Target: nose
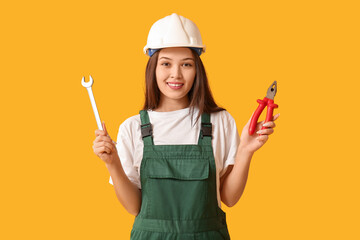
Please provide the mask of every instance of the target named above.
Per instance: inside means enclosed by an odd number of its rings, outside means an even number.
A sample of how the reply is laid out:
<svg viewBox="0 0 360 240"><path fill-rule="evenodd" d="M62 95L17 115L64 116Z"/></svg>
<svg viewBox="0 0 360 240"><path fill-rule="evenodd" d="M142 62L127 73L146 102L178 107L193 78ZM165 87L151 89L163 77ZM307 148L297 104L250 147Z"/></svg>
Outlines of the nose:
<svg viewBox="0 0 360 240"><path fill-rule="evenodd" d="M178 79L182 77L181 67L177 65L173 65L172 69L171 70L171 76L169 77L176 79Z"/></svg>

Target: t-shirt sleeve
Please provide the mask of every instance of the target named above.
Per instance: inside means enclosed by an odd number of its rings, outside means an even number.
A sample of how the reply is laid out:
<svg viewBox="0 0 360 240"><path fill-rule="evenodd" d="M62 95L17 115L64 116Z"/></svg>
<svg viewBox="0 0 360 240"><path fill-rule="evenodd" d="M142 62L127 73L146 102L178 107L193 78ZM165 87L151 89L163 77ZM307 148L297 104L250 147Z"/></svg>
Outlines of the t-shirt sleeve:
<svg viewBox="0 0 360 240"><path fill-rule="evenodd" d="M238 131L235 120L234 119L227 111L224 111L225 118L227 123L225 126L225 151L224 155L223 168L221 172L220 173L220 177L225 174L229 165L233 165L235 164L235 160L238 147L240 143L240 139Z"/></svg>
<svg viewBox="0 0 360 240"><path fill-rule="evenodd" d="M141 188L140 183L140 177L136 167L134 167L134 157L135 149L132 136L131 125L129 120L130 119L126 120L120 125L118 134L117 138L117 142L116 146L117 150L123 169L129 180L135 184L139 189ZM109 184L113 184L112 180L110 175Z"/></svg>

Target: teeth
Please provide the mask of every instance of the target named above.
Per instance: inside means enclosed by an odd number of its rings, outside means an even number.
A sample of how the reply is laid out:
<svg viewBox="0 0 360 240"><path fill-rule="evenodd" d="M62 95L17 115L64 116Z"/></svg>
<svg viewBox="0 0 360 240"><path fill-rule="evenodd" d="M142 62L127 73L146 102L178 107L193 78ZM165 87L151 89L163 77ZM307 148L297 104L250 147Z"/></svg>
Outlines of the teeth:
<svg viewBox="0 0 360 240"><path fill-rule="evenodd" d="M177 87L182 85L184 84L175 84L167 83L171 86Z"/></svg>

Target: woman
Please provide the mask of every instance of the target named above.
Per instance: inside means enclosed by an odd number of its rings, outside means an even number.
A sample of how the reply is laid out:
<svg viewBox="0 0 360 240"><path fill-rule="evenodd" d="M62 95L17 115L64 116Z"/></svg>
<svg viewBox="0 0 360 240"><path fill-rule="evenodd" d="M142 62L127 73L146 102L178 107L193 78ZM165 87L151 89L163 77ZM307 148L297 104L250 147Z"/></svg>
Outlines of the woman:
<svg viewBox="0 0 360 240"><path fill-rule="evenodd" d="M218 107L212 96L200 56L205 50L199 31L194 23L184 17L173 14L156 22L150 30L147 44L144 49L145 53L150 56L146 70L146 89L145 104L139 115L131 116L120 125L117 144L116 146L108 134L103 122L104 131L95 130L96 138L93 146L95 154L105 162L111 176L110 181L114 186L117 197L128 212L136 216L130 239L208 239L230 239L227 227L225 215L221 208L221 200L229 207L235 205L242 195L246 182L250 163L253 153L267 141L275 126L274 121L279 115L274 116L274 120L266 123L267 129L260 130L264 123L257 123L257 132L260 136L247 134L250 121L245 125L240 138L233 118L225 109Z"/></svg>

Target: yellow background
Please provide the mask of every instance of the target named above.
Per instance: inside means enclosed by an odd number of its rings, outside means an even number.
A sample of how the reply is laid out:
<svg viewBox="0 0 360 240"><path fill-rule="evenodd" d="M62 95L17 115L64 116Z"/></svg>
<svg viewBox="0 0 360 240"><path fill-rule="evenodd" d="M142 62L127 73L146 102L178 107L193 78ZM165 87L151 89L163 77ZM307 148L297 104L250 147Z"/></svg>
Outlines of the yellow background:
<svg viewBox="0 0 360 240"><path fill-rule="evenodd" d="M117 199L104 164L92 151L96 123L87 92L80 84L83 75L88 80L90 73L94 79L93 90L101 118L106 124L112 138L116 139L119 125L128 117L138 114L144 99L144 74L147 58L142 52L151 25L157 20L174 12L193 20L199 28L208 51L202 56L216 102L230 112L237 122L239 134L258 104L255 100L264 98L267 89L274 80L278 80L278 92L274 102L280 105L273 113L281 113L274 133L269 140L253 157L246 189L240 201L233 208L222 207L226 212L231 239L360 239L359 226L359 147L358 104L360 72L359 67L359 4L355 1L185 1L3 1L0 5L0 48L1 160L0 239L129 239L134 217L125 211Z"/></svg>

